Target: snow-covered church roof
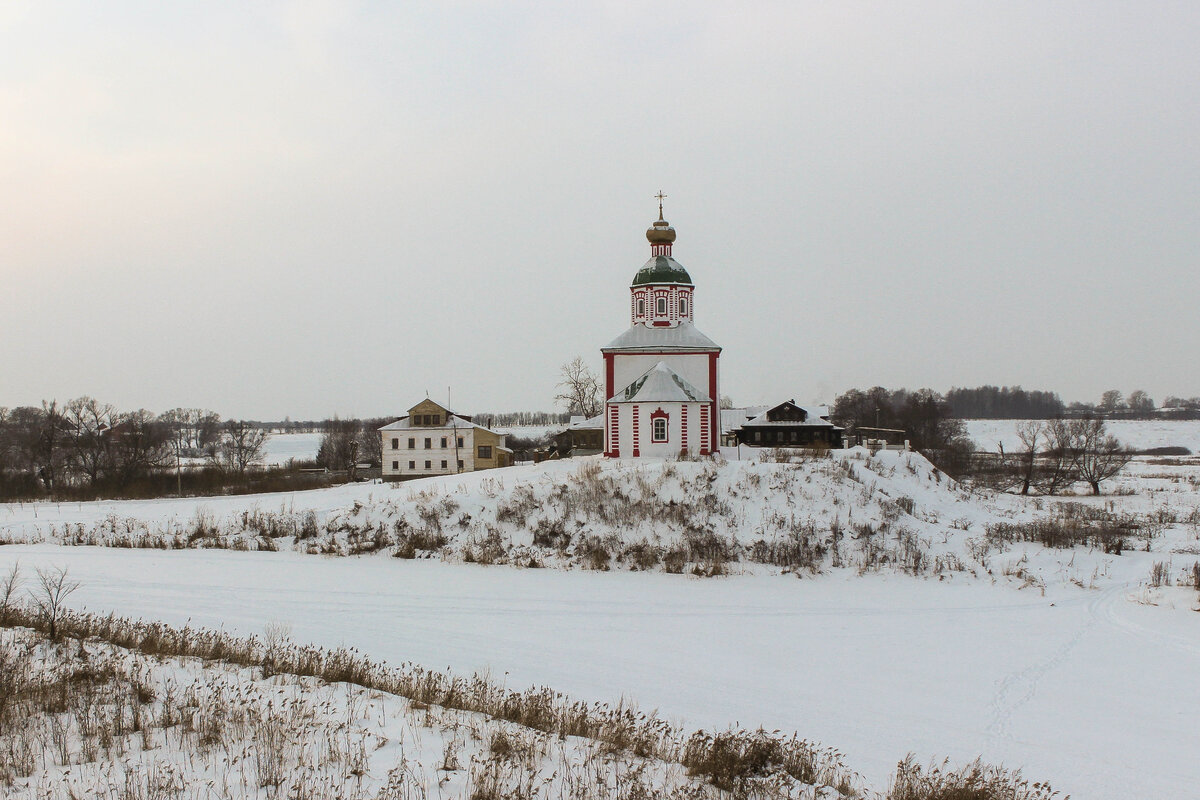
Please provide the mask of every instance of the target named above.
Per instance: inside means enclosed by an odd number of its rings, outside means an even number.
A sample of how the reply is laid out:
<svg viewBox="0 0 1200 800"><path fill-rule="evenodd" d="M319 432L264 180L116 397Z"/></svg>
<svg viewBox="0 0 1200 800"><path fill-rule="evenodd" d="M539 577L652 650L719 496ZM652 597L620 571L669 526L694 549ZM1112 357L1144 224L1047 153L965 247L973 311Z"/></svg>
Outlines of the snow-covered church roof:
<svg viewBox="0 0 1200 800"><path fill-rule="evenodd" d="M677 325L670 327L651 327L641 323L635 324L603 348L602 352L651 349L656 350L718 351L722 349L687 321L680 321Z"/></svg>
<svg viewBox="0 0 1200 800"><path fill-rule="evenodd" d="M608 401L616 403L651 402L711 402L711 398L705 393L696 388L661 361Z"/></svg>

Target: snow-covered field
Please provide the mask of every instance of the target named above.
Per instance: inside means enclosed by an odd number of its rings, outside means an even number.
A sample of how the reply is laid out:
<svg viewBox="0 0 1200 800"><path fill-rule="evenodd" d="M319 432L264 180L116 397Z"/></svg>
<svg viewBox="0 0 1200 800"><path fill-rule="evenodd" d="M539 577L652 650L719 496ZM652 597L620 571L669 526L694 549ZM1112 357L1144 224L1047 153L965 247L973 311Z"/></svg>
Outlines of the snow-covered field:
<svg viewBox="0 0 1200 800"><path fill-rule="evenodd" d="M497 432L511 436L529 439L538 439L554 433L560 432L566 428L566 424L557 424L541 426L537 425L519 426L497 426L494 428Z"/></svg>
<svg viewBox="0 0 1200 800"><path fill-rule="evenodd" d="M1200 454L1200 421L1113 420L1107 423L1108 431L1126 445L1138 450L1172 446L1186 447L1194 454ZM968 434L979 449L996 452L1001 444L1008 453L1019 449L1020 444L1015 432L1015 427L1021 420L966 420Z"/></svg>
<svg viewBox="0 0 1200 800"><path fill-rule="evenodd" d="M1045 594L982 584L958 584L891 576L835 576L805 581L786 576L701 579L674 575L526 570L376 558L330 559L283 553L165 552L41 545L0 547L0 571L19 559L24 566L62 565L83 582L72 606L257 634L270 621L288 621L297 640L351 647L394 663L411 660L468 674L481 669L515 687L543 683L586 699L613 702L624 697L692 726L756 725L792 730L838 749L877 788L907 751L965 761L982 754L1085 798L1185 797L1200 780L1194 712L1200 705L1200 622L1183 601L1177 610L1129 602L1139 576L1115 559L1116 582L1102 592L1050 586Z"/></svg>
<svg viewBox="0 0 1200 800"><path fill-rule="evenodd" d="M319 433L289 433L287 434L272 434L268 439L264 448L263 463L270 465L282 465L293 459L300 461L312 460L316 458L323 434Z"/></svg>
<svg viewBox="0 0 1200 800"><path fill-rule="evenodd" d="M1187 797L1200 782L1200 736L1193 711L1200 706L1200 599L1191 588L1147 586L1152 564L1164 562L1173 581L1200 556L1199 494L1187 475L1148 464L1114 484L1131 495L1069 498L1081 509L1154 523L1152 538L1132 537L1121 556L1090 548L1050 549L1035 542L991 540L988 526L1047 518L1059 501L970 493L939 475L916 454L855 451L800 465L756 463L566 461L389 486L364 484L280 495L118 503L0 505L0 536L37 543L0 547L0 567L65 565L83 584L70 602L89 609L258 634L268 622L288 621L298 641L351 646L392 663L409 660L466 674L484 669L510 687L542 683L592 701L629 699L691 727L732 725L793 731L845 752L847 763L878 789L905 753L1006 763L1079 798ZM716 579L638 570L614 558L609 571L580 570L580 559L553 560L554 547L537 550L531 530L565 530L579 540L607 537L611 549L643 541L668 550L694 534L678 530L677 510L712 507L702 524L748 552L753 541L842 530L839 567L825 551L817 574L736 560ZM218 524L238 525L243 511L317 514L323 532L314 540L279 539L279 550L301 550L313 540L342 553L352 532L384 531L379 554L331 559L294 552L169 551L59 546L65 532L103 527L106 519L134 520L153 536L185 528L200 510ZM472 541L492 530L507 542L570 571L456 564ZM449 560L391 558L395 535L436 523L447 536ZM940 571L868 563L867 554L900 548L906 535L925 557L962 560ZM655 519L640 518L635 507L653 502ZM621 512L606 522L604 507Z"/></svg>
<svg viewBox="0 0 1200 800"><path fill-rule="evenodd" d="M300 461L316 459L322 437L322 433L291 433L270 435L264 449L263 463L270 465L282 465L293 459ZM560 425L552 426L528 426L496 427L498 432L525 438L541 438L548 433L557 432L566 426Z"/></svg>
<svg viewBox="0 0 1200 800"><path fill-rule="evenodd" d="M0 679L6 692L0 716L0 786L12 800L78 800L82 798L205 800L269 800L273 798L336 800L415 800L432 797L531 796L520 788L538 786L542 797L583 797L589 800L622 800L654 787L701 800L715 796L678 763L612 752L604 743L579 736L561 736L470 711L434 705L383 689L286 673L264 677L262 670L192 657L151 656L94 640L78 645L54 646L28 629L0 630L0 658L11 672ZM275 641L271 659L301 655L295 647ZM382 670L373 677L389 688L413 688ZM576 791L581 783L590 788L583 796Z"/></svg>

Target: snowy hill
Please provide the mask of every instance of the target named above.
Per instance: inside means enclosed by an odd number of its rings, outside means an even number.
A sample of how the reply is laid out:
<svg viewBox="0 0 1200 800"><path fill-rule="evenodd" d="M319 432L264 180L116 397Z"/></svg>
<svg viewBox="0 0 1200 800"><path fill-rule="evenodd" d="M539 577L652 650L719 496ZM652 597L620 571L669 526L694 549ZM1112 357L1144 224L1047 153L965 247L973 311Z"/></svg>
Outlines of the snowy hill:
<svg viewBox="0 0 1200 800"><path fill-rule="evenodd" d="M629 461L589 458L388 485L360 484L319 491L240 497L117 503L31 504L7 507L0 517L0 535L7 542L179 549L291 550L326 555L386 554L404 558L439 558L454 562L610 570L685 572L707 576L757 570L811 575L831 570L896 571L916 576L1005 578L1022 586L1044 586L1048 580L1094 585L1108 573L1115 554L1135 547L1149 551L1148 541L1169 529L1183 536L1177 512L1151 507L1123 512L1105 502L1031 499L972 491L949 479L918 453L854 449L822 457L786 457L758 450L761 460Z"/></svg>

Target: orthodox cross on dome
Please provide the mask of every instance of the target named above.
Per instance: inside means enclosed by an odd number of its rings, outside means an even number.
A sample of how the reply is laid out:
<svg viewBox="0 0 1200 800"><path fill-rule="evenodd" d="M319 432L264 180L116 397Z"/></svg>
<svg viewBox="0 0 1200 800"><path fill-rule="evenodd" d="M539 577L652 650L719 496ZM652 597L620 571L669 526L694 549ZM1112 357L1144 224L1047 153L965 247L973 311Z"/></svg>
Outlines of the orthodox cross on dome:
<svg viewBox="0 0 1200 800"><path fill-rule="evenodd" d="M654 196L659 200L659 210L660 214L659 219L662 220L664 219L663 214L663 200L667 197L660 188L658 193Z"/></svg>

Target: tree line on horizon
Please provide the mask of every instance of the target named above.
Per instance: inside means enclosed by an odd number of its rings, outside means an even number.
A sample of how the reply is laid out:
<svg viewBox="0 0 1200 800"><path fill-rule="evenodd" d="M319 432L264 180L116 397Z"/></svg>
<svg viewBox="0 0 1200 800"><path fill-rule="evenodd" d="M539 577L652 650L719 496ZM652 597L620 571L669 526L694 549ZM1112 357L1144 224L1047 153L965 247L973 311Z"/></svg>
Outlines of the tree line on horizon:
<svg viewBox="0 0 1200 800"><path fill-rule="evenodd" d="M1100 484L1116 475L1130 460L1134 453L1107 432L1105 417L1092 413L1079 413L1069 417L1064 408L1052 417L1033 416L1028 392L1011 407L1025 412L1015 429L1022 446L1013 453L977 454L963 419L956 415L950 399L954 391L944 396L930 389L910 390L877 387L867 390L851 389L838 397L831 409L830 420L846 428L849 435L862 432L865 438L881 438L887 435L881 429L901 431L912 447L926 455L932 463L954 477L980 480L1002 490L1056 495L1078 480L1088 484L1094 494L1100 494ZM1038 393L1044 409L1053 408L1057 395ZM1113 406L1116 398L1107 392L1101 401ZM1004 394L983 392L980 396L993 398Z"/></svg>
<svg viewBox="0 0 1200 800"><path fill-rule="evenodd" d="M245 420L223 420L215 412L199 409L176 408L158 415L145 409L123 411L86 395L60 405L57 401L43 401L42 405L0 409L0 499L20 499L47 496L80 499L119 496L160 496L167 481L160 480L174 469L176 490L183 491L183 460L188 459L188 485L195 485L194 466L207 469L206 485L244 481L248 468L261 457L269 432L256 424Z"/></svg>
<svg viewBox="0 0 1200 800"><path fill-rule="evenodd" d="M1097 403L1075 401L1067 405L1055 391L1026 390L1019 386L1003 386L985 385L972 388L952 388L944 395L952 416L963 419L1023 419L1046 420L1062 417L1075 417L1099 415L1115 419L1200 419L1200 397L1184 398L1170 395L1159 407L1146 391L1138 389L1125 396L1120 390L1111 389L1104 392Z"/></svg>

